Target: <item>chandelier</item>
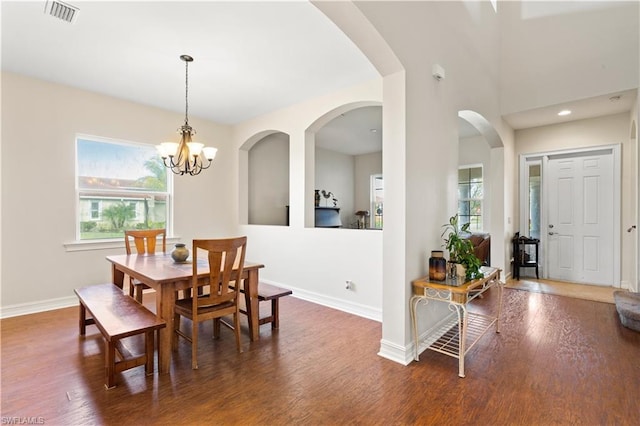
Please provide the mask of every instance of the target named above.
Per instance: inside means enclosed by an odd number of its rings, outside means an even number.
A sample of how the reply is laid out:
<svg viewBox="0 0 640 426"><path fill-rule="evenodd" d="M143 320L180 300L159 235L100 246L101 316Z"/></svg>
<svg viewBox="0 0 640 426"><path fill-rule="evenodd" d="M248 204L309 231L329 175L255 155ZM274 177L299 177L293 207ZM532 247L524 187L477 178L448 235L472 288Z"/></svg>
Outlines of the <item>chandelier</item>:
<svg viewBox="0 0 640 426"><path fill-rule="evenodd" d="M195 130L188 124L188 64L194 60L190 55L181 55L180 59L185 62L185 124L179 128L178 132L181 136L179 143L171 142L164 142L157 146L159 152L165 166L171 170L174 174L183 175L187 174L193 176L198 175L201 171L210 167L212 160L216 157L217 149L212 147L204 147L204 144L192 141L192 136L196 134Z"/></svg>

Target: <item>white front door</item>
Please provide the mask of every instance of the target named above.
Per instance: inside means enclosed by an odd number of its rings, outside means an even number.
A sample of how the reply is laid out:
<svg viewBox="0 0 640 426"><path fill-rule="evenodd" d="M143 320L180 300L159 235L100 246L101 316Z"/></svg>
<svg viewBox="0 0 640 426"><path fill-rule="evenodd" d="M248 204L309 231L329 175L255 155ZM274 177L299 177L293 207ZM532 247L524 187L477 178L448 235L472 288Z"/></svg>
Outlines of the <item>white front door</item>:
<svg viewBox="0 0 640 426"><path fill-rule="evenodd" d="M548 180L546 202L548 212L546 229L548 278L553 279L610 286L614 285L614 179L613 152L600 151L599 152L552 155L548 156Z"/></svg>

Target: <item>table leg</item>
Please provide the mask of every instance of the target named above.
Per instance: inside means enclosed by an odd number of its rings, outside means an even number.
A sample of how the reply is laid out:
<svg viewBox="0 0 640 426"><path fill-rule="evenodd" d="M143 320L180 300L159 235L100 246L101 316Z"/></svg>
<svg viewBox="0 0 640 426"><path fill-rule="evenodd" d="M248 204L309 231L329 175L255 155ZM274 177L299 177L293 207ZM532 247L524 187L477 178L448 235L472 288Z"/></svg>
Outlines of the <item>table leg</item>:
<svg viewBox="0 0 640 426"><path fill-rule="evenodd" d="M410 300L410 313L414 342L414 360L419 362L419 346L418 337L417 316L416 311L420 298L413 296Z"/></svg>
<svg viewBox="0 0 640 426"><path fill-rule="evenodd" d="M468 315L467 310L465 306L456 304L455 306L458 314L459 332L459 377L463 378L465 377L464 368L465 370L464 361L466 349L466 337L468 325Z"/></svg>
<svg viewBox="0 0 640 426"><path fill-rule="evenodd" d="M118 269L117 269L115 264L112 264L112 282L120 288L123 289L124 281L124 272Z"/></svg>
<svg viewBox="0 0 640 426"><path fill-rule="evenodd" d="M158 350L158 359L159 371L164 374L169 373L170 369L171 354L172 348L172 340L174 332L174 313L175 291L175 285L164 284L156 287L156 307L158 315L166 322L166 327L159 329Z"/></svg>
<svg viewBox="0 0 640 426"><path fill-rule="evenodd" d="M495 279L499 281L497 285L499 293L498 306L496 321L496 333L500 333L500 320L502 307L503 291L503 284L500 280L499 276Z"/></svg>
<svg viewBox="0 0 640 426"><path fill-rule="evenodd" d="M258 290L259 274L257 269L253 270L250 270L244 284L245 288L245 301L250 333L250 340L255 341L259 340L259 309Z"/></svg>

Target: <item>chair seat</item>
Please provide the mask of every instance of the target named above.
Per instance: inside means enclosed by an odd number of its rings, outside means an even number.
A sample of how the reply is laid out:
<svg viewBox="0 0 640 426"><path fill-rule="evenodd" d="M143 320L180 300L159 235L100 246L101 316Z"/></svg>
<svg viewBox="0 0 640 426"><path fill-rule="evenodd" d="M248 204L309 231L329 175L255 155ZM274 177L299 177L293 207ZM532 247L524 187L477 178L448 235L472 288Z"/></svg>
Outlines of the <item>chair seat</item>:
<svg viewBox="0 0 640 426"><path fill-rule="evenodd" d="M198 312L200 314L204 314L212 312L221 310L230 309L232 314L235 310L235 304L232 300L221 304L207 306L203 306L199 307ZM176 313L180 313L182 316L186 313L189 314L192 312L193 302L192 298L182 299L176 300L175 307Z"/></svg>

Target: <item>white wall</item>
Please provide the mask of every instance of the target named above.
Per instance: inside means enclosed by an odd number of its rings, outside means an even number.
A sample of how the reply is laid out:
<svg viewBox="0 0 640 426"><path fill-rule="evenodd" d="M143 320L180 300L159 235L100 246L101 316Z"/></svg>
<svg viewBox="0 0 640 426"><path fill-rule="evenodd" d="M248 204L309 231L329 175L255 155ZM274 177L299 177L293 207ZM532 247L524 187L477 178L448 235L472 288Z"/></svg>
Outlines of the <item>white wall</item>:
<svg viewBox="0 0 640 426"><path fill-rule="evenodd" d="M9 73L2 73L2 247L2 316L77 303L72 289L82 286L110 281L111 271L105 255L124 253L124 245L115 249L68 252L64 245L75 240L75 134L79 133L136 142L154 144L168 140L177 140L175 129L183 123L183 115ZM218 153L212 167L196 177L179 177L175 178L174 234L186 243L197 237L227 236L235 231L237 208L234 195L237 182L233 172L237 159L237 152L231 141L230 128L190 117L190 122L205 142L218 148Z"/></svg>
<svg viewBox="0 0 640 426"><path fill-rule="evenodd" d="M387 121L383 118L383 161L386 200L384 237L383 332L381 355L398 360L405 355L405 363L410 361L411 336L408 303L411 293L411 281L426 274L426 261L431 250L441 247L441 227L456 210L456 197L458 154L457 117L460 110L475 110L493 124L500 135L504 131L499 112L498 88L499 40L497 16L488 2L475 3L473 13L461 2L357 2L356 6L385 40L404 68L404 73L385 75L385 83L402 94L386 92L382 114L393 116L397 121L391 124L393 134L387 133ZM448 314L446 307L431 305L421 311L421 332L436 320ZM440 64L446 70L446 78L439 81L430 76L433 64ZM502 201L504 189L492 187L493 192ZM504 222L491 228L501 233L505 227ZM504 259L497 258L496 265L503 265ZM341 28L348 28L347 23L341 23Z"/></svg>
<svg viewBox="0 0 640 426"><path fill-rule="evenodd" d="M306 101L235 126L233 132L235 145L238 150L255 136L269 129L276 129L289 135L290 175L290 227L278 227L239 224L239 232L249 237L247 258L266 264L261 273L261 280L293 289L294 296L335 307L377 320L381 320L382 294L382 232L370 230L328 229L305 226L306 211L314 212L314 189L334 190L329 181L319 186L314 182L316 174L315 147L306 133L310 125L329 112L346 105L362 106L362 102L382 102L382 80L375 80L333 94ZM246 190L238 187L238 204L243 205L241 198L246 196ZM353 280L355 288L352 292L345 289L345 280ZM237 171L241 180L247 165L241 161ZM343 199L336 193L341 209ZM353 183L353 165L350 178Z"/></svg>

